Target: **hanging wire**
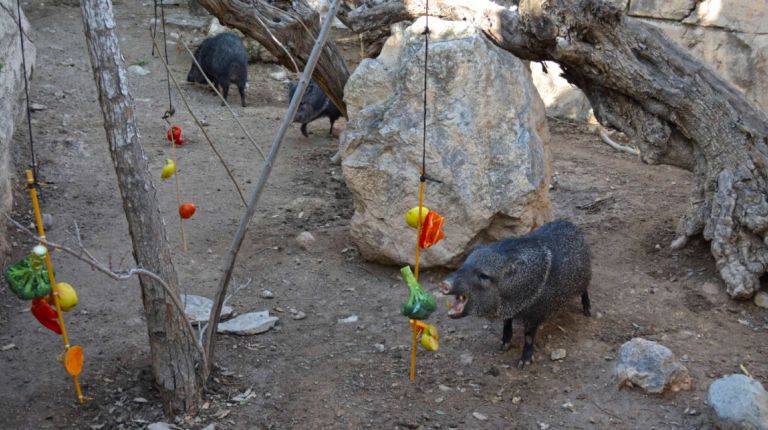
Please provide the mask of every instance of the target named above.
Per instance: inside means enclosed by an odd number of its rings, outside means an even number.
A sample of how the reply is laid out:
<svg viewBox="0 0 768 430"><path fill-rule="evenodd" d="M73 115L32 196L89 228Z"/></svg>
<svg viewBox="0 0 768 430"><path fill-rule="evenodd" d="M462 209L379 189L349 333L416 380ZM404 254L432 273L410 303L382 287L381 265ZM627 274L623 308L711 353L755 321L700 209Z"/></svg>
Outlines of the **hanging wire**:
<svg viewBox="0 0 768 430"><path fill-rule="evenodd" d="M157 5L159 1L160 7L161 19L163 35L163 41L164 53L166 64L170 64L168 55L167 44L166 23L164 13L164 0L159 0L155 0L155 28L153 38L157 30ZM166 73L169 105L168 110L165 111L162 118L166 119L173 116L175 112L173 105L171 90L171 85L170 70L166 68ZM154 44L153 46L153 54L154 52Z"/></svg>
<svg viewBox="0 0 768 430"><path fill-rule="evenodd" d="M427 0L425 8L426 12L425 19L425 31L424 29L425 41L424 68L424 81L423 104L423 131L422 154L422 163L420 180L422 183L426 181L426 151L427 129L427 88L428 66L429 36L430 32L428 24L429 12L429 1Z"/></svg>
<svg viewBox="0 0 768 430"><path fill-rule="evenodd" d="M20 41L22 62L22 74L24 78L24 85L26 104L26 111L29 139L29 143L31 158L31 168L33 175L33 181L35 186L39 188L38 178L37 163L35 155L32 129L31 114L30 101L28 83L26 61L25 55L24 36L21 14L20 0L17 0L17 12Z"/></svg>

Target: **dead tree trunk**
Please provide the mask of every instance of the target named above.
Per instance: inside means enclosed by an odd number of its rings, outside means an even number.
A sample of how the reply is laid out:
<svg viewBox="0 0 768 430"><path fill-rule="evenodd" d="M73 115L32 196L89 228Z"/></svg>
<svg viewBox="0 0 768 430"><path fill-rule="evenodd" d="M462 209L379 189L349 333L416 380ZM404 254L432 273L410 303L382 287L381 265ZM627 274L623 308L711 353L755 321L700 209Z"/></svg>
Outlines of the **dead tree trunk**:
<svg viewBox="0 0 768 430"><path fill-rule="evenodd" d="M720 274L734 298L748 298L760 288L760 278L768 268L768 116L734 87L654 27L640 22L627 20L613 5L599 0L522 0L518 10L508 9L488 1L431 0L430 15L472 22L500 47L524 59L535 61L551 60L560 64L568 80L586 93L600 122L625 132L641 150L643 161L650 164L670 164L693 171L694 177L687 211L681 218L674 247L682 247L690 236L701 234L708 240ZM422 1L404 0L359 7L346 16L347 23L356 31L370 30L399 20L410 19L425 14Z"/></svg>
<svg viewBox="0 0 768 430"><path fill-rule="evenodd" d="M251 0L197 0L202 6L219 19L222 24L236 28L262 45L284 66L290 70L299 73L305 66L320 30L320 24L317 12L308 5L305 0L283 1ZM328 41L323 55L313 73L313 77L346 118L346 109L343 99L343 88L349 76L349 72L339 50L332 41Z"/></svg>
<svg viewBox="0 0 768 430"><path fill-rule="evenodd" d="M104 119L104 125L133 245L133 255L139 266L161 276L177 296L177 277L172 261L167 239L145 153L139 143L134 117L134 102L128 91L125 66L116 35L111 0L83 0L81 4L87 44ZM201 398L201 381L198 372L204 372L201 357L194 339L185 332L186 321L159 284L150 278L141 275L140 281L148 331L153 369L166 414L197 412Z"/></svg>

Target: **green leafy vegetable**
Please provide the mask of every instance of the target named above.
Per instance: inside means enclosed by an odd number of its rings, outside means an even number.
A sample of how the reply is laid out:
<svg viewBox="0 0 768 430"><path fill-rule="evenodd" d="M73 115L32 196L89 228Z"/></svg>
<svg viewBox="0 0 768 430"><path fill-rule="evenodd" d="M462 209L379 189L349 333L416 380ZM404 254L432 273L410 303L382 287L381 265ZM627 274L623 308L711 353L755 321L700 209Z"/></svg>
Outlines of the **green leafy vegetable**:
<svg viewBox="0 0 768 430"><path fill-rule="evenodd" d="M401 269L401 274L409 289L409 297L407 302L402 305L401 310L401 314L411 319L418 320L427 319L436 308L436 302L434 297L428 292L422 289L415 278L411 270L410 266L406 266Z"/></svg>
<svg viewBox="0 0 768 430"><path fill-rule="evenodd" d="M5 278L12 291L20 298L24 300L29 300L45 296L51 293L51 287L42 257L38 256L34 254L30 254L23 259L18 263L8 267L5 272Z"/></svg>

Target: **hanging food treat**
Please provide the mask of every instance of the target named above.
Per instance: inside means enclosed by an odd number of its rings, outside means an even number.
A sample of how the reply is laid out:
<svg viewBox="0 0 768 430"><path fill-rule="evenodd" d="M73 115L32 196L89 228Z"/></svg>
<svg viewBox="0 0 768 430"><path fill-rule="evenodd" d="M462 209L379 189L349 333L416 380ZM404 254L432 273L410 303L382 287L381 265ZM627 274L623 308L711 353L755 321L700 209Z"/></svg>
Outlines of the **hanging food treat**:
<svg viewBox="0 0 768 430"><path fill-rule="evenodd" d="M409 296L408 301L401 306L401 314L411 319L418 320L427 319L436 308L436 303L434 297L428 292L422 289L415 278L411 270L410 266L406 266L401 269L401 274L409 289Z"/></svg>
<svg viewBox="0 0 768 430"><path fill-rule="evenodd" d="M56 292L58 295L58 300L62 311L67 312L74 308L78 303L78 298L76 293L73 287L69 284L65 282L57 282L56 286ZM53 305L54 303L52 296L48 296L46 299L49 304Z"/></svg>
<svg viewBox="0 0 768 430"><path fill-rule="evenodd" d="M161 174L161 178L163 179L167 179L173 176L176 170L176 165L174 161L170 159L166 159L165 164L162 169Z"/></svg>
<svg viewBox="0 0 768 430"><path fill-rule="evenodd" d="M445 219L434 211L430 211L425 218L420 237L419 238L419 245L423 250L435 244L444 238L445 234L442 230L442 226Z"/></svg>
<svg viewBox="0 0 768 430"><path fill-rule="evenodd" d="M177 145L183 145L184 141L183 140L181 127L177 125L172 125L170 129L168 130L167 135L167 139Z"/></svg>
<svg viewBox="0 0 768 430"><path fill-rule="evenodd" d="M28 255L18 263L8 267L5 272L5 278L12 292L17 295L20 299L27 300L47 296L51 291L51 286L48 277L43 258L47 252L44 246L36 246L32 253Z"/></svg>
<svg viewBox="0 0 768 430"><path fill-rule="evenodd" d="M56 310L51 307L44 299L36 298L32 300L31 312L40 323L45 327L58 334L62 334L61 328L57 316Z"/></svg>
<svg viewBox="0 0 768 430"><path fill-rule="evenodd" d="M421 343L424 348L430 351L437 351L439 348L439 334L436 326L420 321L411 321L412 326L421 336Z"/></svg>
<svg viewBox="0 0 768 430"><path fill-rule="evenodd" d="M405 216L406 222L410 227L414 228L418 228L419 210L419 206L412 208L408 210ZM423 226L426 217L429 211L430 210L426 207L421 206L421 222Z"/></svg>
<svg viewBox="0 0 768 430"><path fill-rule="evenodd" d="M184 219L188 219L193 216L196 210L196 206L193 203L187 202L180 204L179 211L179 213L180 217Z"/></svg>
<svg viewBox="0 0 768 430"><path fill-rule="evenodd" d="M82 369L84 356L84 352L82 346L76 345L66 350L64 357L64 365L65 369L70 376L75 376L79 375Z"/></svg>

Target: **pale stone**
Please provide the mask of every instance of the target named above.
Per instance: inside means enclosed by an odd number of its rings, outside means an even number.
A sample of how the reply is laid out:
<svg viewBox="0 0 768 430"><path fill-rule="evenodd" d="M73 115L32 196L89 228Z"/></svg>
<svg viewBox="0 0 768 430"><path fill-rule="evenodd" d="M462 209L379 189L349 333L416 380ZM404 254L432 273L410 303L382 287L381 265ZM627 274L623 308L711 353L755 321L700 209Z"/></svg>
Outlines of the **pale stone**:
<svg viewBox="0 0 768 430"><path fill-rule="evenodd" d="M542 102L532 83L526 64L497 47L468 23L444 21L434 18L430 20L430 43L426 169L427 175L442 182L427 181L426 206L445 217L445 239L422 254L421 267L453 266L479 241L525 234L551 217L548 195L550 171L549 136ZM424 21L420 18L410 27L395 26L378 59L365 59L347 82L344 93L350 120L340 139L343 176L355 202L355 213L351 222L351 235L365 259L401 264L413 261L415 231L405 223L404 216L408 209L418 204L419 174L422 156L423 40Z"/></svg>
<svg viewBox="0 0 768 430"><path fill-rule="evenodd" d="M696 3L696 0L632 0L629 6L628 15L634 16L649 17L667 19L680 20L687 17L692 11Z"/></svg>
<svg viewBox="0 0 768 430"><path fill-rule="evenodd" d="M621 345L618 352L618 358L614 373L620 386L636 386L652 394L660 394L668 391L673 392L691 389L691 378L686 367L680 362L668 348L655 342L640 338L635 338Z"/></svg>
<svg viewBox="0 0 768 430"><path fill-rule="evenodd" d="M683 23L715 27L741 32L764 34L768 33L768 0L699 0L695 10Z"/></svg>
<svg viewBox="0 0 768 430"><path fill-rule="evenodd" d="M717 426L721 429L768 430L768 394L760 382L740 374L735 374L718 379L711 384L708 390L707 404L712 407Z"/></svg>
<svg viewBox="0 0 768 430"><path fill-rule="evenodd" d="M531 63L530 66L532 79L546 107L547 115L557 118L578 120L586 121L590 110L590 103L582 91L568 82L562 75L562 70L558 64L553 62Z"/></svg>
<svg viewBox="0 0 768 430"><path fill-rule="evenodd" d="M240 335L252 335L264 333L274 327L279 318L274 316L270 316L268 311L262 311L258 312L251 312L240 315L232 319L218 325L218 333L228 333Z"/></svg>
<svg viewBox="0 0 768 430"><path fill-rule="evenodd" d="M192 324L203 324L208 322L213 303L211 299L202 296L192 295L186 295L182 294L180 297L181 301L185 308L185 314ZM234 310L231 306L222 306L221 317L223 319L229 318L232 314Z"/></svg>

